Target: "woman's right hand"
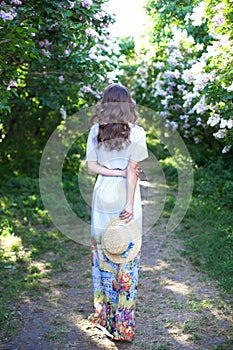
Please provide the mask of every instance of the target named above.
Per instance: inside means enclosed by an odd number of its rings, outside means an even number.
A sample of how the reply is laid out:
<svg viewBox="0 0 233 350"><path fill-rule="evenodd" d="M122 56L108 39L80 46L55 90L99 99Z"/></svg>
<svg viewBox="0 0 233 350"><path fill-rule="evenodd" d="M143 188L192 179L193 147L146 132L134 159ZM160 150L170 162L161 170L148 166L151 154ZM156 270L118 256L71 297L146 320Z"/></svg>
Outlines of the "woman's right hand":
<svg viewBox="0 0 233 350"><path fill-rule="evenodd" d="M123 221L124 221L125 224L129 223L132 220L133 216L133 208L131 207L132 208L127 209L129 208L126 209L126 208L120 213L119 218Z"/></svg>

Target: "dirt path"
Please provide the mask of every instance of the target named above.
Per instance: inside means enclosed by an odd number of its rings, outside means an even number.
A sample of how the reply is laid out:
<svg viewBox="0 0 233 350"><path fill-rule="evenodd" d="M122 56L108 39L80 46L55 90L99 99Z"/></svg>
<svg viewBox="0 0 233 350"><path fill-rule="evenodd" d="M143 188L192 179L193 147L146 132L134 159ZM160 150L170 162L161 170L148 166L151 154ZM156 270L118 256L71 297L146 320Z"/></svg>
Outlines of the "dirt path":
<svg viewBox="0 0 233 350"><path fill-rule="evenodd" d="M8 350L61 350L74 349L78 350L105 349L159 350L173 349L228 350L233 349L232 332L228 296L223 296L205 276L194 269L182 254L183 248L182 243L173 233L168 236L151 231L143 240L142 259L139 290L137 302L137 332L133 344L120 344L112 341L102 335L101 331L90 328L86 318L92 311L92 290L90 260L90 255L84 255L79 263L70 263L67 271L61 272L48 279L40 281L44 288L43 296L36 300L25 300L25 304L17 306L20 313L18 332L16 336L9 342L1 346L0 349ZM72 249L77 249L76 243L71 243Z"/></svg>

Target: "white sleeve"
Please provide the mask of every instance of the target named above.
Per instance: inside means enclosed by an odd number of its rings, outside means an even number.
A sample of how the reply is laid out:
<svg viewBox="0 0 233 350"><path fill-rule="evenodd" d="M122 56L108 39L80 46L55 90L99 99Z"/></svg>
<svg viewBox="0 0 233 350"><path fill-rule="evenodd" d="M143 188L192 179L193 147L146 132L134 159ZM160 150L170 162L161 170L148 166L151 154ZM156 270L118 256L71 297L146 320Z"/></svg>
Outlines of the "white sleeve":
<svg viewBox="0 0 233 350"><path fill-rule="evenodd" d="M148 152L146 142L146 138L144 129L140 127L139 131L141 132L139 133L138 133L137 137L135 141L132 141L132 151L129 159L137 162L139 162L147 158L148 156Z"/></svg>
<svg viewBox="0 0 233 350"><path fill-rule="evenodd" d="M97 161L98 157L97 156L97 141L98 129L97 125L93 125L91 129L88 136L86 148L86 161Z"/></svg>

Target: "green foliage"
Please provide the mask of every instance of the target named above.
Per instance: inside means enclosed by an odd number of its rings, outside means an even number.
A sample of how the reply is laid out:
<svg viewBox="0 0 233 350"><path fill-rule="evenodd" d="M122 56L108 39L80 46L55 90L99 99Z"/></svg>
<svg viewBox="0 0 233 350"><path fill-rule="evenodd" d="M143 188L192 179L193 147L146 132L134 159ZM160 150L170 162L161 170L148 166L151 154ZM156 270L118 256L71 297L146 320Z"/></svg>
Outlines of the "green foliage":
<svg viewBox="0 0 233 350"><path fill-rule="evenodd" d="M164 35L170 35L169 28L174 25L185 27L184 21L184 17L185 18L187 14L191 13L196 4L200 1L197 0L191 2L187 0L183 1L177 0L173 1L159 0L149 0L147 3L146 9L149 15L153 18L155 25L152 37L152 40L158 41L164 39Z"/></svg>
<svg viewBox="0 0 233 350"><path fill-rule="evenodd" d="M176 232L184 238L186 249L183 253L196 265L198 269L206 271L210 276L218 281L219 285L229 292L232 292L233 278L233 234L232 207L233 199L232 192L233 187L232 176L232 164L221 158L214 163L210 162L201 168L195 170L195 185L192 202L186 216Z"/></svg>
<svg viewBox="0 0 233 350"><path fill-rule="evenodd" d="M197 164L203 164L206 159L212 159L220 154L229 152L233 141L232 95L232 26L233 14L231 2L218 0L214 2L206 1L195 1L191 3L187 1L163 1L151 0L147 2L146 9L151 18L151 26L148 39L144 44L137 58L132 62L130 67L125 66L121 67L124 70L120 79L128 84L138 104L151 108L160 114L167 124L178 130L189 148L190 152Z"/></svg>
<svg viewBox="0 0 233 350"><path fill-rule="evenodd" d="M211 204L216 210L220 210L225 207L232 209L233 207L233 182L232 178L233 168L230 162L230 154L228 159L223 159L223 157L219 157L216 161L212 161L203 166L196 170L195 175L195 182L194 195L201 201L205 201L208 197L208 200Z"/></svg>
<svg viewBox="0 0 233 350"><path fill-rule="evenodd" d="M186 248L184 252L185 256L189 257L192 263L201 271L205 271L213 278L218 281L219 285L229 292L232 292L232 286L233 258L232 254L233 244L233 235L231 214L231 210L227 209L221 210L219 211L209 204L207 198L205 201L194 198L186 216L178 231L178 234L183 237Z"/></svg>
<svg viewBox="0 0 233 350"><path fill-rule="evenodd" d="M89 254L89 250L83 246L79 246L67 238L61 233L53 227L51 220L43 206L40 196L38 180L24 176L14 177L6 176L0 187L0 277L1 281L0 290L0 327L7 330L11 333L16 329L13 320L17 313L12 307L12 303L25 299L25 295L33 299L42 293L46 287L41 284L40 280L58 271L66 269L70 261L75 259L79 260L83 254ZM89 215L80 199L80 194L77 190L77 183L73 173L69 173L67 168L64 175L65 181L64 190L72 208L88 220ZM49 259L45 258L46 254Z"/></svg>
<svg viewBox="0 0 233 350"><path fill-rule="evenodd" d="M126 62L129 59L135 59L136 54L135 51L135 42L133 37L123 37L118 39L118 42L120 54L121 56L124 55L124 58Z"/></svg>
<svg viewBox="0 0 233 350"><path fill-rule="evenodd" d="M0 18L1 29L0 40L1 45L0 60L1 64L0 77L0 141L2 145L1 166L30 174L37 173L39 159L45 143L52 132L66 114L70 115L78 110L96 102L100 91L105 87L108 81L107 73L115 69L113 43L109 37L107 28L112 19L105 9L105 0L101 0L84 6L80 0L72 2L66 1L62 2L57 0L36 1L32 0L15 6L1 2L0 9L2 10ZM14 18L5 19L3 12L9 13L14 12Z"/></svg>

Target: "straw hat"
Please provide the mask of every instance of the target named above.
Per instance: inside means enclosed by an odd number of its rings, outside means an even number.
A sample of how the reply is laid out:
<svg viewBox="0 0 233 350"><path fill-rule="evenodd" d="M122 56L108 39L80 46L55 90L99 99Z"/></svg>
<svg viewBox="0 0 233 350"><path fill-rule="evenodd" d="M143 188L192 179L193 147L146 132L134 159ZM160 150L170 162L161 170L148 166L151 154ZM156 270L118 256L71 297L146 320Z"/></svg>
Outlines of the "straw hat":
<svg viewBox="0 0 233 350"><path fill-rule="evenodd" d="M141 247L141 243L142 243L140 230L137 224L132 220L126 224L121 220L117 217L112 219L105 227L102 236L101 244L104 253L112 262L121 264L131 261L135 258Z"/></svg>

